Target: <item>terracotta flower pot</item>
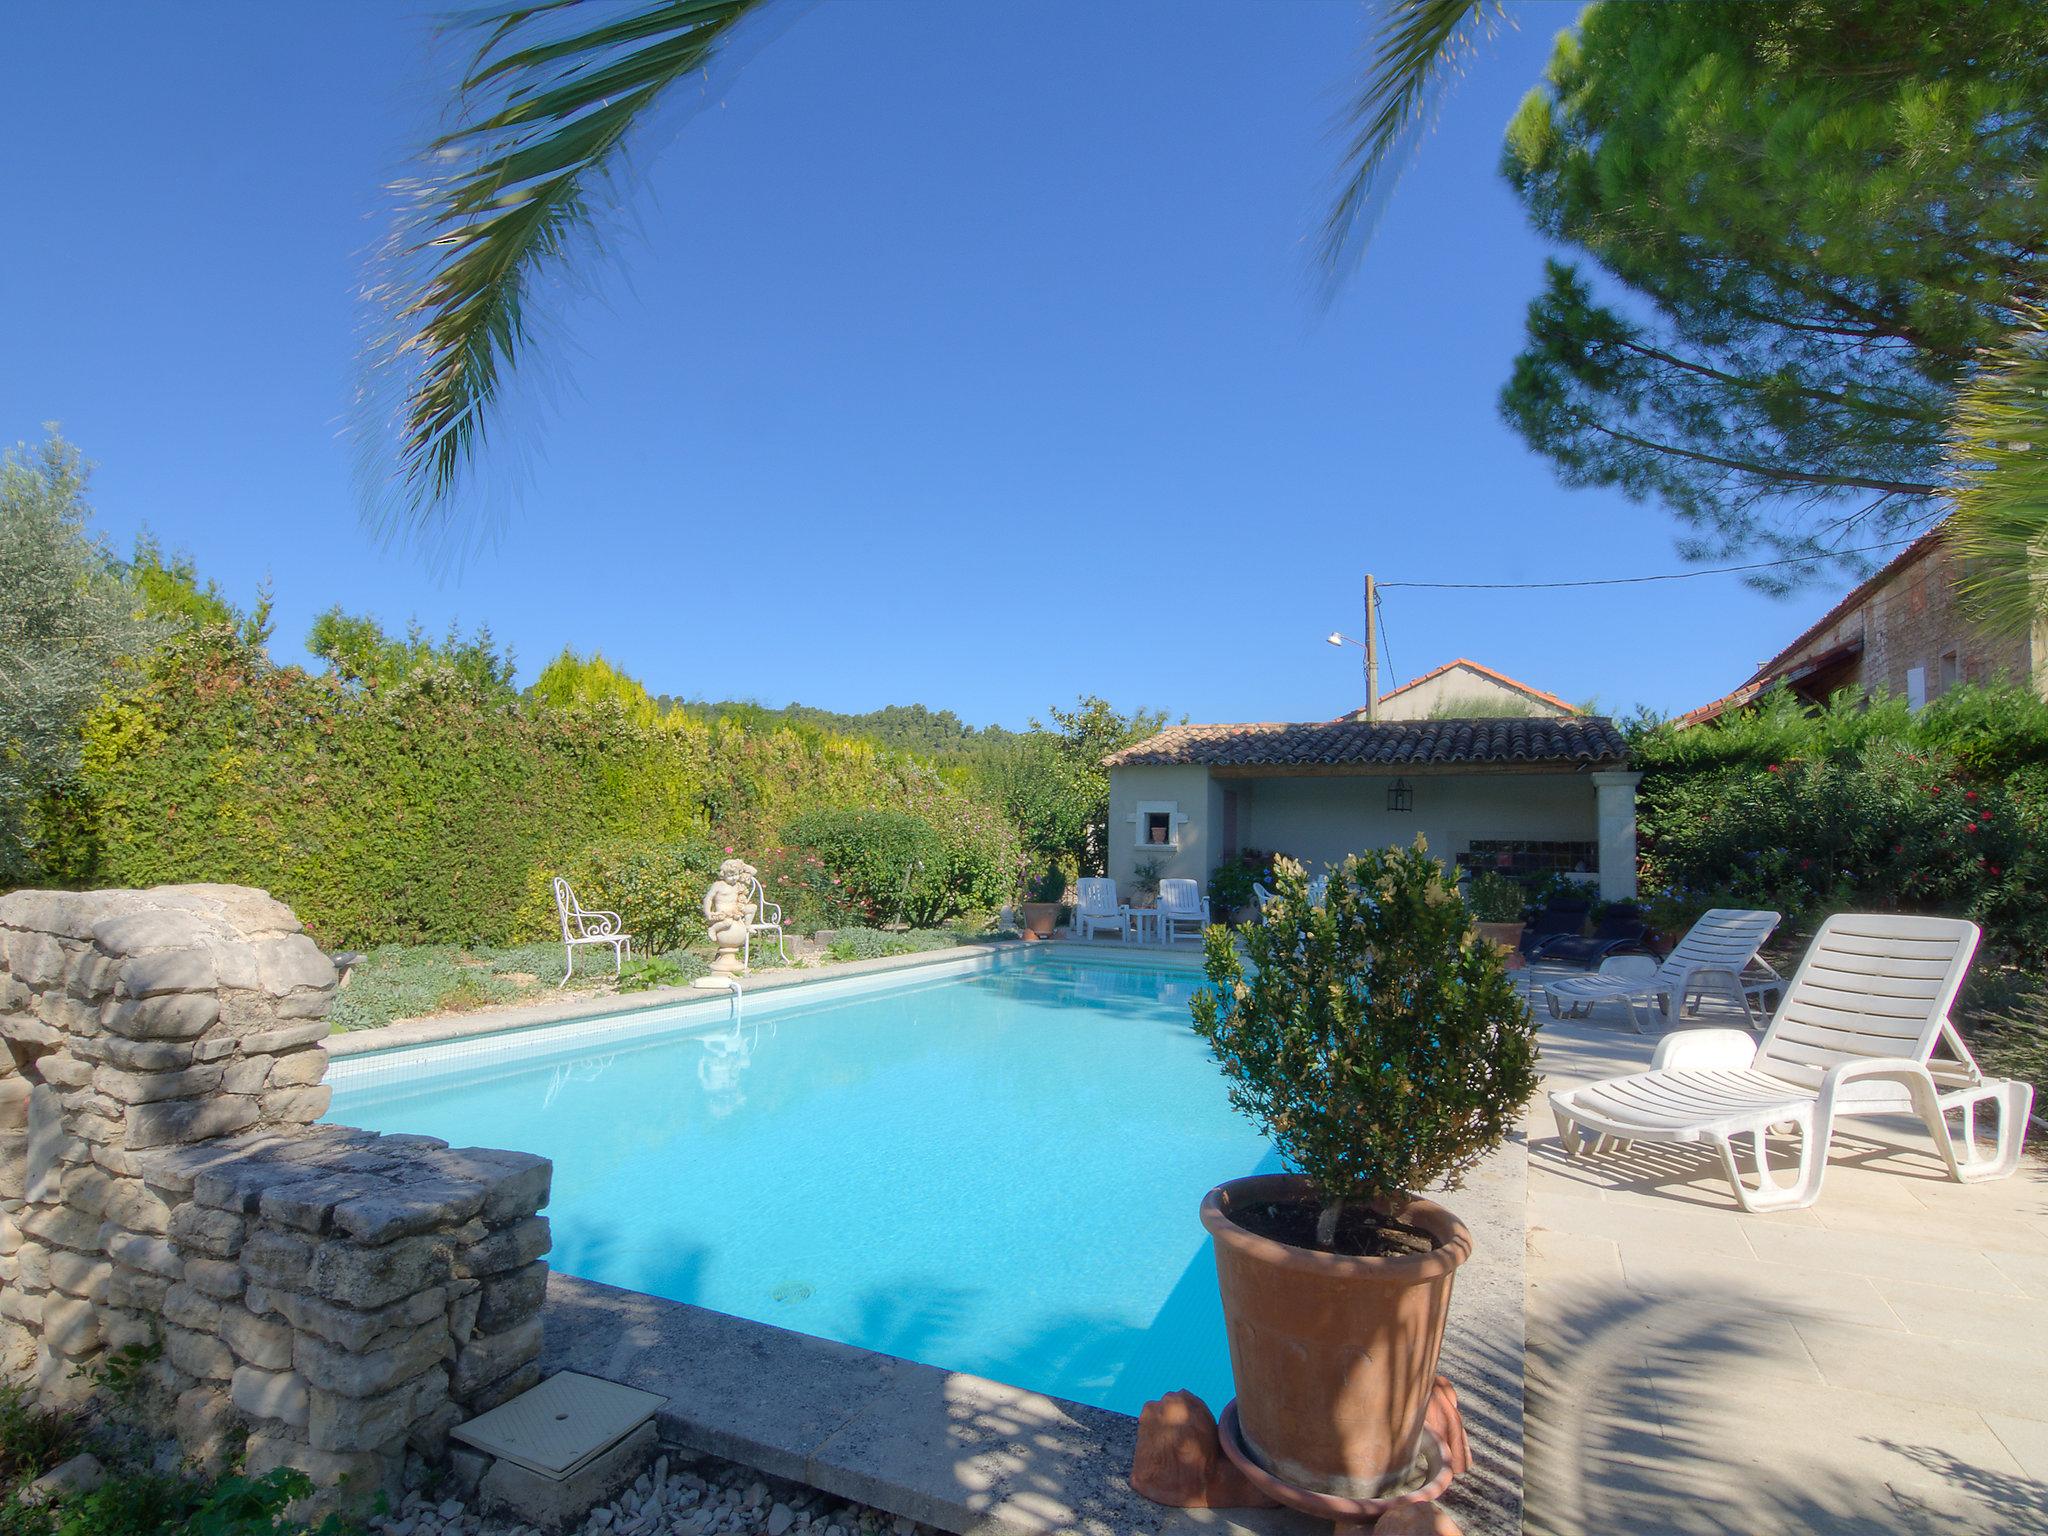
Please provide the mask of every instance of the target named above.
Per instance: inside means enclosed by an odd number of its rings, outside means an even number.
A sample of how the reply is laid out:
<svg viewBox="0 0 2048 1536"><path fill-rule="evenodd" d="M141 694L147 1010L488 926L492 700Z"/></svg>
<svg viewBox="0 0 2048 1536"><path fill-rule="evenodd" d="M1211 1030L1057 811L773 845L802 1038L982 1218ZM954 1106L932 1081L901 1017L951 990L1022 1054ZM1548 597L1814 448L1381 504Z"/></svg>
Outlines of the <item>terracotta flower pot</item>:
<svg viewBox="0 0 2048 1536"><path fill-rule="evenodd" d="M1518 951L1521 937L1526 926L1524 922L1482 922L1473 924L1481 937L1487 939L1505 952L1513 953Z"/></svg>
<svg viewBox="0 0 2048 1536"><path fill-rule="evenodd" d="M1397 1257L1353 1257L1298 1248L1254 1234L1231 1219L1230 1212L1268 1203L1314 1202L1307 1181L1296 1174L1235 1179L1208 1192L1200 1218L1214 1240L1242 1437L1252 1457L1279 1478L1300 1487L1349 1498L1372 1498L1397 1489L1415 1473L1455 1272L1472 1252L1472 1238L1458 1217L1436 1203L1417 1199L1393 1213L1395 1220L1428 1233L1437 1245L1429 1252Z"/></svg>
<svg viewBox="0 0 2048 1536"><path fill-rule="evenodd" d="M1018 915L1026 939L1048 940L1053 936L1060 910L1059 903L1025 902L1018 907Z"/></svg>

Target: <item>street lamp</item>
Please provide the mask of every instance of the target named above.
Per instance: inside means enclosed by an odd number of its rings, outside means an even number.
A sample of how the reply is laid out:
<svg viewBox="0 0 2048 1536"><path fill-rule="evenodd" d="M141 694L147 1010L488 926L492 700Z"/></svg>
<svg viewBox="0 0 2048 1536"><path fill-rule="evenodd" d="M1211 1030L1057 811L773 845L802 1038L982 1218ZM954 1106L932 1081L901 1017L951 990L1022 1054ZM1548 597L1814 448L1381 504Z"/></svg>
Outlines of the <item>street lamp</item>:
<svg viewBox="0 0 2048 1536"><path fill-rule="evenodd" d="M1326 643L1340 648L1347 644L1361 648L1367 696L1366 717L1367 721L1376 721L1378 713L1377 649L1371 638L1372 632L1369 627L1367 640L1361 641L1333 630L1326 638Z"/></svg>

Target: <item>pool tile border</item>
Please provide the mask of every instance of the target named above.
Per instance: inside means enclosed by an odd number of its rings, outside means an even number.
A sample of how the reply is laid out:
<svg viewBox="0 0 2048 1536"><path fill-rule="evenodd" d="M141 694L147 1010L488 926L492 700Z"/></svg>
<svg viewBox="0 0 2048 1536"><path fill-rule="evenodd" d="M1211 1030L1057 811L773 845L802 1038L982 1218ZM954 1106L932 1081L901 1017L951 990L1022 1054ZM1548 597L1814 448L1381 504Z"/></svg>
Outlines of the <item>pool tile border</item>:
<svg viewBox="0 0 2048 1536"><path fill-rule="evenodd" d="M625 1021L640 1013L686 1005L724 1011L729 995L686 986L651 990L630 995L568 996L506 1008L396 1021L385 1026L328 1035L322 1043L332 1059L471 1039L587 1020ZM907 955L760 972L744 979L745 996L753 997L826 982L912 971L967 960L1044 952L1067 958L1091 956L1107 962L1142 958L1147 964L1175 964L1199 973L1201 951L1183 946L1089 944L1061 939L1048 943L997 940Z"/></svg>

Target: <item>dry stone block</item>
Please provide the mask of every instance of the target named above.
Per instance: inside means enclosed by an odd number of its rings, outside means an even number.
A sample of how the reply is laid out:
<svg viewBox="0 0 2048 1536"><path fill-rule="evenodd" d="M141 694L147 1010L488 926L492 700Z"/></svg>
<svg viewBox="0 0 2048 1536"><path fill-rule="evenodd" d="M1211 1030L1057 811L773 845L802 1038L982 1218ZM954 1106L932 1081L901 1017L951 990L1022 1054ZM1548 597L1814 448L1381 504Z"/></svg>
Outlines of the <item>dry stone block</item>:
<svg viewBox="0 0 2048 1536"><path fill-rule="evenodd" d="M551 1232L547 1218L534 1216L494 1232L471 1244L458 1255L458 1274L478 1278L522 1267L543 1256L551 1246Z"/></svg>
<svg viewBox="0 0 2048 1536"><path fill-rule="evenodd" d="M32 1086L27 1080L17 1076L0 1077L0 1131L20 1131L26 1128ZM5 1053L0 1051L0 1059L5 1059Z"/></svg>
<svg viewBox="0 0 2048 1536"><path fill-rule="evenodd" d="M424 1328L401 1337L390 1346L360 1353L347 1352L316 1338L299 1335L294 1346L293 1363L314 1387L349 1397L365 1398L388 1392L444 1361L450 1352L450 1342L440 1330Z"/></svg>
<svg viewBox="0 0 2048 1536"><path fill-rule="evenodd" d="M229 1381L235 1368L235 1362L227 1347L218 1338L175 1325L167 1325L164 1331L165 1355L176 1368L199 1380Z"/></svg>
<svg viewBox="0 0 2048 1536"><path fill-rule="evenodd" d="M175 1245L167 1239L144 1234L109 1229L103 1245L104 1251L119 1264L131 1269L177 1281L184 1277L185 1260Z"/></svg>
<svg viewBox="0 0 2048 1536"><path fill-rule="evenodd" d="M236 1369L231 1376L230 1394L234 1406L253 1418L274 1420L302 1429L308 1422L311 1389L305 1378L292 1371L269 1371L246 1365Z"/></svg>
<svg viewBox="0 0 2048 1536"><path fill-rule="evenodd" d="M184 949L136 956L123 961L115 993L120 998L147 999L170 993L211 993L219 981L215 955L203 949ZM132 1038L151 1038L150 1033L120 1028L113 1020L119 1009L110 1011L108 1027ZM199 1032L194 1028L180 1035L161 1029L158 1034L180 1039Z"/></svg>
<svg viewBox="0 0 2048 1536"><path fill-rule="evenodd" d="M337 973L325 954L306 936L300 934L264 941L251 947L261 974L263 989L273 997L280 997L305 989L334 989L338 980Z"/></svg>
<svg viewBox="0 0 2048 1536"><path fill-rule="evenodd" d="M363 1309L378 1308L410 1294L439 1285L450 1277L450 1248L446 1242L432 1235L400 1239L377 1247L360 1247L354 1244L333 1242L322 1245L314 1254L303 1288L326 1299Z"/></svg>
<svg viewBox="0 0 2048 1536"><path fill-rule="evenodd" d="M148 907L109 915L94 924L90 935L95 946L109 956L124 957L143 955L158 951L201 948L231 931L224 924L204 918L193 912L165 907Z"/></svg>
<svg viewBox="0 0 2048 1536"><path fill-rule="evenodd" d="M303 1238L260 1228L248 1236L240 1255L242 1263L252 1280L286 1290L300 1290L305 1288L313 1257L313 1245Z"/></svg>
<svg viewBox="0 0 2048 1536"><path fill-rule="evenodd" d="M102 1067L91 1077L95 1090L122 1104L133 1105L148 1102L188 1098L207 1093L223 1083L222 1069L214 1066L197 1066L178 1071L131 1072L111 1067Z"/></svg>
<svg viewBox="0 0 2048 1536"><path fill-rule="evenodd" d="M260 1099L262 1116L267 1120L309 1125L326 1113L331 1104L332 1089L324 1085L310 1087L275 1089L265 1092Z"/></svg>
<svg viewBox="0 0 2048 1536"><path fill-rule="evenodd" d="M87 1251L100 1250L101 1221L89 1215L47 1205L29 1210L21 1220L22 1231L28 1236L45 1243Z"/></svg>
<svg viewBox="0 0 2048 1536"><path fill-rule="evenodd" d="M475 1327L485 1333L498 1333L524 1321L538 1312L544 1301L549 1267L543 1262L537 1261L522 1269L491 1277L483 1283Z"/></svg>
<svg viewBox="0 0 2048 1536"><path fill-rule="evenodd" d="M255 1124L259 1116L255 1099L226 1095L200 1100L185 1100L138 1105L127 1116L127 1146L132 1149L146 1149L170 1143L204 1140L232 1134Z"/></svg>
<svg viewBox="0 0 2048 1536"><path fill-rule="evenodd" d="M167 1321L199 1332L214 1333L220 1329L223 1315L222 1303L184 1282L171 1287L166 1296L162 1314Z"/></svg>
<svg viewBox="0 0 2048 1536"><path fill-rule="evenodd" d="M248 1474L257 1476L280 1467L294 1467L306 1473L321 1488L320 1501L351 1509L369 1506L379 1493L395 1497L403 1459L374 1452L343 1453L322 1451L288 1437L260 1431L249 1436L245 1464Z"/></svg>
<svg viewBox="0 0 2048 1536"><path fill-rule="evenodd" d="M537 1359L520 1367L496 1381L462 1395L463 1401L472 1414L480 1414L511 1400L539 1383L543 1374Z"/></svg>
<svg viewBox="0 0 2048 1536"><path fill-rule="evenodd" d="M186 1261L184 1282L203 1294L221 1300L235 1300L242 1296L247 1285L241 1266L232 1260L194 1257Z"/></svg>
<svg viewBox="0 0 2048 1536"><path fill-rule="evenodd" d="M542 1340L541 1321L536 1317L503 1332L476 1338L466 1343L457 1357L452 1380L453 1389L458 1396L465 1396L538 1358Z"/></svg>
<svg viewBox="0 0 2048 1536"><path fill-rule="evenodd" d="M100 1347L101 1336L97 1310L91 1301L54 1295L44 1298L41 1323L43 1344L56 1353L72 1359L85 1355Z"/></svg>
<svg viewBox="0 0 2048 1536"><path fill-rule="evenodd" d="M383 1307L364 1311L287 1291L250 1287L246 1304L253 1313L276 1313L300 1331L314 1335L348 1352L360 1353L395 1344L398 1339L437 1322L445 1315L447 1290L437 1287L411 1295Z"/></svg>
<svg viewBox="0 0 2048 1536"><path fill-rule="evenodd" d="M271 1078L272 1058L259 1056L234 1060L227 1063L224 1069L214 1069L221 1072L221 1086L229 1093L253 1095L261 1093Z"/></svg>
<svg viewBox="0 0 2048 1536"><path fill-rule="evenodd" d="M486 1188L473 1183L436 1179L408 1183L348 1199L331 1208L334 1228L365 1244L381 1245L402 1237L434 1232L464 1223L483 1209Z"/></svg>
<svg viewBox="0 0 2048 1536"><path fill-rule="evenodd" d="M44 1082L61 1089L73 1089L82 1087L94 1080L94 1069L90 1063L77 1059L65 1050L43 1056L35 1065Z"/></svg>
<svg viewBox="0 0 2048 1536"><path fill-rule="evenodd" d="M56 1250L49 1256L48 1275L51 1287L68 1295L101 1304L105 1303L113 1266L106 1260L65 1250Z"/></svg>
<svg viewBox="0 0 2048 1536"><path fill-rule="evenodd" d="M129 1269L117 1267L109 1282L108 1299L110 1306L159 1314L173 1281L159 1275L139 1273Z"/></svg>
<svg viewBox="0 0 2048 1536"><path fill-rule="evenodd" d="M309 1087L320 1083L329 1063L327 1052L317 1047L307 1047L269 1058L268 1083L273 1088Z"/></svg>
<svg viewBox="0 0 2048 1536"><path fill-rule="evenodd" d="M271 1029L248 1034L242 1036L242 1050L248 1054L280 1055L325 1039L331 1028L324 1005L318 1015ZM278 1011L283 1013L285 1005L281 1004Z"/></svg>
<svg viewBox="0 0 2048 1536"><path fill-rule="evenodd" d="M26 1292L21 1286L0 1287L0 1315L33 1330L40 1329L43 1319L43 1296Z"/></svg>
<svg viewBox="0 0 2048 1536"><path fill-rule="evenodd" d="M118 1036L109 1035L74 1044L73 1048L80 1056L129 1072L180 1071L192 1065L195 1058L195 1047L188 1043L164 1040L131 1040Z"/></svg>
<svg viewBox="0 0 2048 1536"><path fill-rule="evenodd" d="M219 1316L220 1337L243 1363L265 1369L282 1370L290 1367L293 1359L293 1333L291 1328L279 1322L253 1314L245 1307L229 1305L221 1308Z"/></svg>
<svg viewBox="0 0 2048 1536"><path fill-rule="evenodd" d="M243 1218L231 1211L214 1209L195 1204L179 1206L169 1219L167 1233L180 1248L220 1259L232 1258L239 1253L246 1235L247 1224Z"/></svg>
<svg viewBox="0 0 2048 1536"><path fill-rule="evenodd" d="M311 1393L310 1410L306 1427L309 1443L319 1450L336 1452L372 1451L403 1444L414 1417L417 1394L411 1385L369 1400L316 1389Z"/></svg>

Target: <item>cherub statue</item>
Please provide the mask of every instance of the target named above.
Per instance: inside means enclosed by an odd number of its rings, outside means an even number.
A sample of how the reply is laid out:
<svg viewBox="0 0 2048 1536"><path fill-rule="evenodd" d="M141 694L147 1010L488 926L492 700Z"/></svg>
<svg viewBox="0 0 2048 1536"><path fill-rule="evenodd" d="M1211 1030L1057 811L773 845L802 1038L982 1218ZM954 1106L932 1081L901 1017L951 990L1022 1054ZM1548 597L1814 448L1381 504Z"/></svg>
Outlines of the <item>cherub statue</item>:
<svg viewBox="0 0 2048 1536"><path fill-rule="evenodd" d="M709 965L713 972L726 975L742 973L745 968L741 955L757 910L753 895L756 869L741 858L728 858L721 863L717 877L707 889L702 908L709 936L718 950Z"/></svg>

